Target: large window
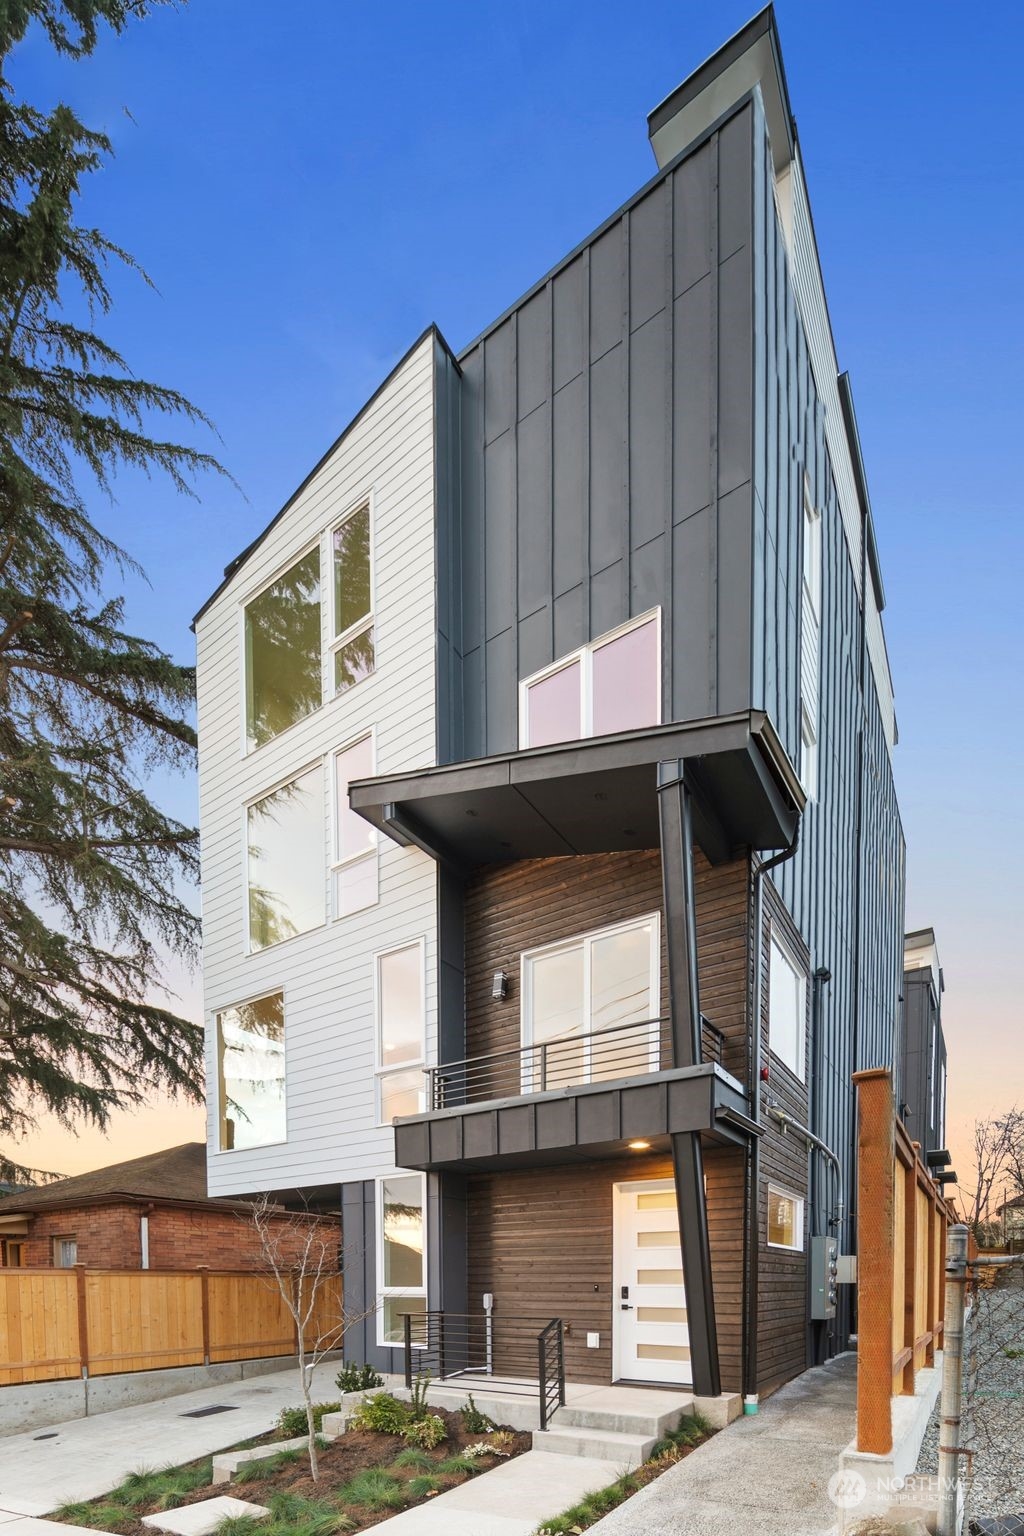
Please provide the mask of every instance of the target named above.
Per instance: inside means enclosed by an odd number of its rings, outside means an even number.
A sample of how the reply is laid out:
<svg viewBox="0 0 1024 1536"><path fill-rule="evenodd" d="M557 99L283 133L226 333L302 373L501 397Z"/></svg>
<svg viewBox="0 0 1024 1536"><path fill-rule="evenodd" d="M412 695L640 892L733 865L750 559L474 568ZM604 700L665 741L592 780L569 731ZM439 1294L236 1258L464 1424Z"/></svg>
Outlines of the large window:
<svg viewBox="0 0 1024 1536"><path fill-rule="evenodd" d="M378 1342L384 1345L401 1345L404 1338L403 1314L409 1313L420 1319L426 1310L426 1235L424 1181L420 1174L392 1176L379 1181L377 1223L378 1236L377 1255L379 1296L378 1317ZM414 1341L421 1330L414 1321Z"/></svg>
<svg viewBox="0 0 1024 1536"><path fill-rule="evenodd" d="M373 616L371 553L371 514L368 502L348 515L333 532L333 610L331 675L333 692L339 695L374 671L375 663Z"/></svg>
<svg viewBox="0 0 1024 1536"><path fill-rule="evenodd" d="M373 776L374 769L374 748L372 735L367 735L335 755L335 826L333 859L334 916L345 916L375 904L379 899L377 843L376 829L351 809L348 792L350 781Z"/></svg>
<svg viewBox="0 0 1024 1536"><path fill-rule="evenodd" d="M525 748L659 725L661 714L660 609L633 620L520 683L520 745Z"/></svg>
<svg viewBox="0 0 1024 1536"><path fill-rule="evenodd" d="M659 918L654 914L524 955L522 987L523 1091L527 1092L644 1073L659 1067L658 984L659 960Z"/></svg>
<svg viewBox="0 0 1024 1536"><path fill-rule="evenodd" d="M805 473L803 493L803 530L801 626L800 778L809 800L816 796L818 781L819 687L822 569L821 517L813 501L808 478Z"/></svg>
<svg viewBox="0 0 1024 1536"><path fill-rule="evenodd" d="M235 1150L281 1142L286 1140L284 994L277 992L222 1011L217 1017L220 1136L220 1150Z"/></svg>
<svg viewBox="0 0 1024 1536"><path fill-rule="evenodd" d="M803 1229L804 1203L802 1199L779 1187L769 1183L767 1189L767 1240L769 1246L802 1252L804 1246Z"/></svg>
<svg viewBox="0 0 1024 1536"><path fill-rule="evenodd" d="M418 942L377 955L376 965L378 1122L390 1125L397 1116L420 1113L425 1102L423 1065L425 1048L425 961L423 943Z"/></svg>
<svg viewBox="0 0 1024 1536"><path fill-rule="evenodd" d="M261 950L322 924L325 918L325 880L324 857L325 823L322 765L317 764L249 806L246 815L248 923L250 949Z"/></svg>
<svg viewBox="0 0 1024 1536"><path fill-rule="evenodd" d="M321 655L320 551L318 544L245 606L246 719L248 748L257 748L318 708L322 700Z"/></svg>
<svg viewBox="0 0 1024 1536"><path fill-rule="evenodd" d="M773 931L770 942L769 970L769 1043L771 1051L802 1081L805 1073L806 1005L806 973L787 947Z"/></svg>

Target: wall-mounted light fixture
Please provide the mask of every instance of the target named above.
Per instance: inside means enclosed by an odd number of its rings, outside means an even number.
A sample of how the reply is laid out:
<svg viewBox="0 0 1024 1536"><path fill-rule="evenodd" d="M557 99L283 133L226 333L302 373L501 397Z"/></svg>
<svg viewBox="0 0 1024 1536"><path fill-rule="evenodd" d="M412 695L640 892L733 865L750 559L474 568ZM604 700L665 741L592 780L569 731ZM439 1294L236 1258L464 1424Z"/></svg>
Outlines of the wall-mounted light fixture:
<svg viewBox="0 0 1024 1536"><path fill-rule="evenodd" d="M491 996L493 1000L505 1001L509 994L509 977L507 972L503 970L497 970L493 975Z"/></svg>
<svg viewBox="0 0 1024 1536"><path fill-rule="evenodd" d="M639 1151L645 1151L650 1149L650 1142L642 1139L637 1139L629 1142L628 1146L630 1150Z"/></svg>

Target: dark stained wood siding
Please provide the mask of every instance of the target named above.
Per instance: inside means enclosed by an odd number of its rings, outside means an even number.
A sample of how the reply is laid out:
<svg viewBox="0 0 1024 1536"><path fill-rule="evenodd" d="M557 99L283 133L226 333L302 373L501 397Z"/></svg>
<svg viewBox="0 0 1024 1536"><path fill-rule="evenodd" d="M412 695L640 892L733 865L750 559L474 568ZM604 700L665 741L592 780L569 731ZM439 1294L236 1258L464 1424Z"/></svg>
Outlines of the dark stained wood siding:
<svg viewBox="0 0 1024 1536"><path fill-rule="evenodd" d="M470 1057L517 1048L520 1043L520 960L524 952L662 909L661 863L658 851L644 851L534 860L483 868L469 881L466 891L466 1054ZM746 858L712 869L698 852L696 863L696 896L701 1005L706 1016L726 1037L722 1064L743 1082L747 1068L747 981L749 918L749 866ZM511 993L504 1002L491 999L492 975L501 968L511 977ZM669 1014L667 956L663 923L660 1013Z"/></svg>
<svg viewBox="0 0 1024 1536"><path fill-rule="evenodd" d="M759 1220L758 1391L770 1392L807 1367L807 1267L806 1252L809 1211L805 1203L805 1251L798 1254L767 1246L767 1189L770 1180L806 1201L808 1190L808 1153L806 1143L796 1133L784 1134L764 1108L771 1099L800 1124L808 1124L808 1092L806 1082L802 1082L769 1051L770 936L773 926L794 955L806 965L807 949L771 882L764 880L761 1007L762 1061L769 1066L770 1079L762 1091L762 1123L766 1129L761 1141L758 1200ZM811 1048L809 1022L811 987L808 978L805 1056L809 1069Z"/></svg>
<svg viewBox="0 0 1024 1536"><path fill-rule="evenodd" d="M613 1184L627 1179L671 1178L671 1160L666 1156L629 1156L622 1159L470 1177L468 1188L469 1265L469 1311L479 1311L485 1292L495 1296L496 1337L500 1344L500 1317L521 1314L542 1318L561 1317L570 1326L566 1344L566 1375L573 1381L603 1383L612 1380L613 1252ZM739 1390L741 1320L743 1163L741 1152L714 1148L708 1156L707 1175L713 1273L724 1384L728 1390ZM600 1333L600 1349L586 1348L587 1331Z"/></svg>

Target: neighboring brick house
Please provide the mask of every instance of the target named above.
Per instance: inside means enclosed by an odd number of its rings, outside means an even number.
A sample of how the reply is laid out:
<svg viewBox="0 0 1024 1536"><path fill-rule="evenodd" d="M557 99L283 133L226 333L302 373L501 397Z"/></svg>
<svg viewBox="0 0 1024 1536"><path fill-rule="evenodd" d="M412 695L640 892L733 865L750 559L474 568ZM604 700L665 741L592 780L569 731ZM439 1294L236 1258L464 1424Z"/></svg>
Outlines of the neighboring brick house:
<svg viewBox="0 0 1024 1536"><path fill-rule="evenodd" d="M79 1262L93 1268L144 1269L256 1269L262 1267L258 1242L243 1201L207 1198L205 1145L193 1142L0 1198L0 1265L14 1267L69 1267ZM280 1221L292 1221L294 1213L281 1213Z"/></svg>

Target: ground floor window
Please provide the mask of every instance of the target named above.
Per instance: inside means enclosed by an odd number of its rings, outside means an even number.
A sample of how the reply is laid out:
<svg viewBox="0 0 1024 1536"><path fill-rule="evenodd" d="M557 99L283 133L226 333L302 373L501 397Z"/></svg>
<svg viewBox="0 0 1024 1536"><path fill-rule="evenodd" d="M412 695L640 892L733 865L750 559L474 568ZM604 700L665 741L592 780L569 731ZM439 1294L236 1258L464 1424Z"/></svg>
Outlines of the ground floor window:
<svg viewBox="0 0 1024 1536"><path fill-rule="evenodd" d="M767 1240L769 1246L803 1252L803 1225L804 1203L799 1197L769 1182L768 1189L768 1211Z"/></svg>
<svg viewBox="0 0 1024 1536"><path fill-rule="evenodd" d="M397 1174L378 1181L377 1242L378 1308L378 1342L383 1345L400 1346L404 1340L404 1314L422 1317L426 1310L426 1247L425 1178L419 1174ZM414 1339L419 1331L414 1322Z"/></svg>
<svg viewBox="0 0 1024 1536"><path fill-rule="evenodd" d="M53 1239L53 1262L55 1267L69 1268L74 1267L77 1262L77 1243L74 1236L60 1236Z"/></svg>
<svg viewBox="0 0 1024 1536"><path fill-rule="evenodd" d="M0 1242L0 1267L24 1267L24 1244L19 1240L5 1239Z"/></svg>

